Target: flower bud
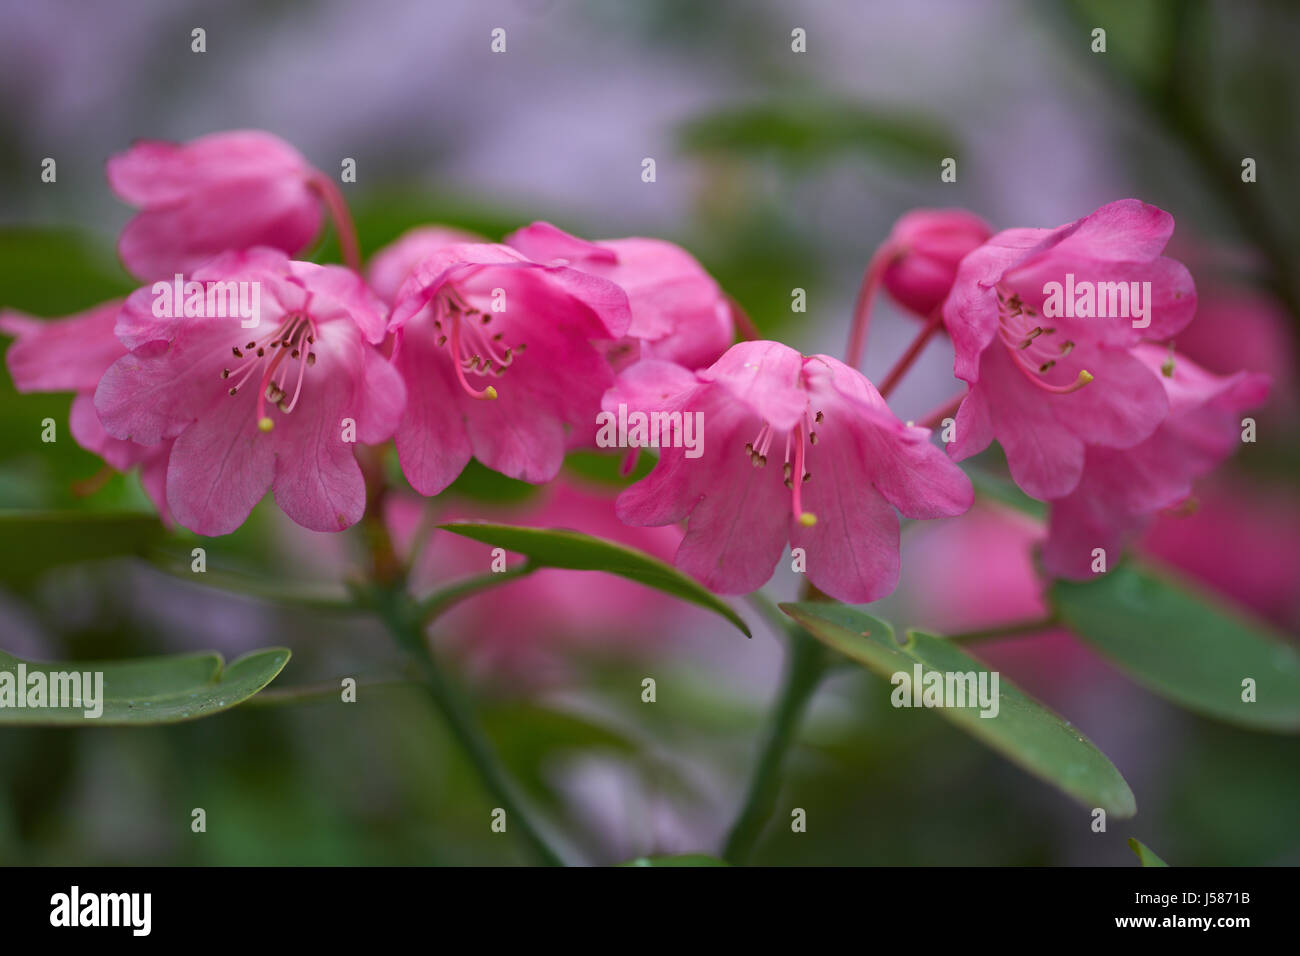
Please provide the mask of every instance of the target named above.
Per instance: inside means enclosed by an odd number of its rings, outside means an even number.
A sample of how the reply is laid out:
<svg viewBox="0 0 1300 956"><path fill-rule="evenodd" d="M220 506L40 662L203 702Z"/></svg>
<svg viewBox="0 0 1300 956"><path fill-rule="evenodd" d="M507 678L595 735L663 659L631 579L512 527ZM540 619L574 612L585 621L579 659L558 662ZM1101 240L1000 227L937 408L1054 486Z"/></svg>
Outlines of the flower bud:
<svg viewBox="0 0 1300 956"><path fill-rule="evenodd" d="M982 219L961 209L918 209L905 214L896 223L887 242L896 251L883 275L884 286L896 301L919 316L929 317L946 299L954 281L958 265L965 256L990 238L991 230Z"/></svg>

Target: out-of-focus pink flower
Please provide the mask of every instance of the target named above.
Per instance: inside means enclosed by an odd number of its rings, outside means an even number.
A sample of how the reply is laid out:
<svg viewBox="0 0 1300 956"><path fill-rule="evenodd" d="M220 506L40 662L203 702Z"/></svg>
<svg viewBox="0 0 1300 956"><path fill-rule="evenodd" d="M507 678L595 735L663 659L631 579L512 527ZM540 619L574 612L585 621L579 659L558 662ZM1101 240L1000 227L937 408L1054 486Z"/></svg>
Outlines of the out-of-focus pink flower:
<svg viewBox="0 0 1300 956"><path fill-rule="evenodd" d="M1270 383L1264 374L1243 372L1224 377L1212 375L1182 356L1172 361L1168 350L1149 345L1136 348L1132 355L1151 369L1169 395L1169 415L1149 438L1133 448L1121 450L1089 445L1082 478L1072 493L1051 503L1049 534L1043 552L1044 567L1053 574L1078 579L1092 577L1093 549L1104 548L1110 561L1116 560L1126 541L1158 511L1179 504L1191 494L1192 482L1210 471L1240 445L1241 412L1265 401Z"/></svg>
<svg viewBox="0 0 1300 956"><path fill-rule="evenodd" d="M371 288L385 303L392 304L401 285L419 262L450 245L483 242L489 240L466 231L447 226L431 225L412 228L373 255L367 265L367 277Z"/></svg>
<svg viewBox="0 0 1300 956"><path fill-rule="evenodd" d="M121 198L142 210L127 226L119 239L119 254L128 269L145 282L189 273L206 259L222 252L269 245L291 255L302 251L319 232L322 224L321 177L294 148L271 134L250 129L210 134L182 144L153 140L140 141L107 162L108 183Z"/></svg>
<svg viewBox="0 0 1300 956"><path fill-rule="evenodd" d="M657 395L650 381L640 382L638 393L647 403L640 411L695 415L707 437L696 457L688 457L683 440L663 449L652 473L619 496L618 517L632 525L662 525L689 519L687 533L675 558L677 565L720 593L746 593L764 585L788 541L806 552L808 580L827 594L845 601L870 602L892 592L898 578L898 510L909 517L930 518L960 514L971 505L972 489L965 475L929 442L929 430L907 426L896 419L869 380L837 360L823 355L805 357L778 342L757 341L738 343L684 389L680 370L670 371ZM782 454L783 468L767 467L768 457ZM619 398L617 391L606 398L606 409ZM669 363L657 363L665 373L676 368Z"/></svg>
<svg viewBox="0 0 1300 956"><path fill-rule="evenodd" d="M904 307L920 317L930 317L950 294L961 259L992 237L992 229L980 218L964 209L919 209L908 212L897 221L882 248L886 251L882 282L889 294Z"/></svg>
<svg viewBox="0 0 1300 956"><path fill-rule="evenodd" d="M502 585L449 611L436 625L437 633L450 635L462 652L485 671L532 679L561 667L556 652L580 648L621 653L666 643L683 619L677 602L658 591L613 575L541 568L523 578ZM424 507L438 507L440 521L489 520L517 525L575 530L628 546L669 562L682 534L677 528L630 528L615 517L613 493L561 478L522 504L512 506L431 502L410 497L392 496L385 517L399 552L408 552ZM492 547L448 532L434 531L413 570L412 583L417 590L441 587L466 577L488 572L492 565ZM508 554L507 567L517 566L524 559Z"/></svg>
<svg viewBox="0 0 1300 956"><path fill-rule="evenodd" d="M658 239L636 238L590 241L575 237L546 222L536 222L506 237L505 243L536 261L566 265L614 281L626 291L632 311L626 341L611 348L611 358L617 369L640 357L674 362L692 370L709 366L731 345L734 334L732 307L724 293L693 256L677 245Z"/></svg>
<svg viewBox="0 0 1300 956"><path fill-rule="evenodd" d="M1080 483L1086 446L1128 449L1149 437L1169 410L1159 373L1131 353L1142 339L1164 340L1186 327L1195 310L1196 295L1191 276L1182 264L1160 255L1173 230L1173 218L1156 207L1123 199L1058 229L1014 229L1001 232L963 260L952 292L944 306L944 319L955 346L955 374L971 386L956 416L956 436L949 450L957 461L979 452L997 438L1006 453L1012 477L1030 495L1044 499L1065 497ZM1106 298L1109 316L1045 315L1049 283L1095 292L1094 304ZM1141 320L1121 313L1138 311L1130 299L1128 311L1113 304L1106 283L1122 284L1126 293L1137 283L1146 315ZM1149 283L1149 297L1142 294L1143 283Z"/></svg>
<svg viewBox="0 0 1300 956"><path fill-rule="evenodd" d="M1295 348L1289 317L1273 299L1249 290L1217 288L1200 295L1196 318L1177 338L1178 354L1187 356L1207 370L1220 374L1229 374L1243 369L1267 374L1273 382L1269 403L1263 414L1286 423L1295 422L1300 404L1300 387L1294 362Z"/></svg>
<svg viewBox="0 0 1300 956"><path fill-rule="evenodd" d="M93 394L105 371L128 351L114 335L115 321L123 303L119 299L62 319L39 319L11 310L0 311L0 330L17 337L5 355L10 374L19 393L75 391L70 413L69 429L78 445L103 459L111 467L124 473L139 464L142 485L165 519L168 515L164 490L165 470L172 442L144 445L111 437L104 429L93 405Z"/></svg>
<svg viewBox="0 0 1300 956"><path fill-rule="evenodd" d="M1293 629L1300 625L1300 551L1294 544L1300 537L1300 505L1294 487L1286 488L1235 478L1215 478L1196 490L1195 507L1159 514L1142 540L1142 549L1181 569L1220 592L1283 627Z"/></svg>
<svg viewBox="0 0 1300 956"><path fill-rule="evenodd" d="M626 293L611 281L561 265L541 265L505 245L482 243L445 246L413 267L397 294L390 327L397 333L392 360L407 384L409 399L395 442L406 479L423 495L438 494L457 477L472 456L502 474L534 483L549 481L559 472L570 434L594 434L602 394L613 382L613 372L592 341L617 339L626 333L630 317Z"/></svg>
<svg viewBox="0 0 1300 956"><path fill-rule="evenodd" d="M257 249L218 256L193 273L189 281L201 283L249 283L261 302L258 328L242 327L242 317L156 315L157 293L148 286L129 296L116 321L116 334L131 351L109 367L96 390L95 405L109 435L149 445L175 439L167 470L166 498L176 521L199 534L218 535L235 531L270 487L284 513L312 531L338 531L358 521L364 509L365 488L352 443L381 443L394 433L404 403L404 388L399 376L374 346L385 333L385 310L353 271L290 260L277 250Z"/></svg>

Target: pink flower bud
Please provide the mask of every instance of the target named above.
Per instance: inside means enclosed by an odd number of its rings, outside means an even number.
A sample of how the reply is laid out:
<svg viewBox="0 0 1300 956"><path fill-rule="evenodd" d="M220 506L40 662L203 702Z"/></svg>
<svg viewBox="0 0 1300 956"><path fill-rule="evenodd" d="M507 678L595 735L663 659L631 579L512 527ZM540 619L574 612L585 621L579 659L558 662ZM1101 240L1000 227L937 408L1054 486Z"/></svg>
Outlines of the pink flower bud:
<svg viewBox="0 0 1300 956"><path fill-rule="evenodd" d="M920 316L927 317L946 300L955 279L958 265L965 256L990 238L993 232L982 219L962 209L917 209L902 216L894 226L887 244L897 250L883 274L883 282L890 295L903 306Z"/></svg>

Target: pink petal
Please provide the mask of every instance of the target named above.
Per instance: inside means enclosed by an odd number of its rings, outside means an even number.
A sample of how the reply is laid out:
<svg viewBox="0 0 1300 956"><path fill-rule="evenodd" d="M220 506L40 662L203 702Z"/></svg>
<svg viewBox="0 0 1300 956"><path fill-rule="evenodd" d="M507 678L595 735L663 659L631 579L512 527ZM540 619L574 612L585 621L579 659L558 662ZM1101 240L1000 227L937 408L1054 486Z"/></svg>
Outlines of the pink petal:
<svg viewBox="0 0 1300 956"><path fill-rule="evenodd" d="M954 371L957 377L972 383L978 380L981 353L996 337L998 329L998 309L996 285L1006 270L1051 232L1044 229L1010 229L998 233L963 259L958 269L952 290L943 307L944 323L953 341L955 353Z"/></svg>
<svg viewBox="0 0 1300 956"><path fill-rule="evenodd" d="M115 300L63 319L41 320L10 310L0 311L0 330L17 337L6 353L6 363L16 388L20 393L58 391L81 391L94 389L105 370L126 351L112 332L122 300Z"/></svg>
<svg viewBox="0 0 1300 956"><path fill-rule="evenodd" d="M734 400L744 405L762 420L780 431L789 429L799 422L808 407L808 399L802 383L803 356L784 344L770 341L748 341L735 344L715 363L698 375L702 381L714 382L728 391Z"/></svg>
<svg viewBox="0 0 1300 956"><path fill-rule="evenodd" d="M441 226L424 226L411 229L372 256L367 266L367 277L370 287L385 302L391 304L401 286L415 265L425 258L450 245L480 242L487 243L487 239L459 229Z"/></svg>
<svg viewBox="0 0 1300 956"><path fill-rule="evenodd" d="M402 471L415 490L426 496L436 495L454 481L468 463L472 454L464 413L460 409L458 397L460 389L451 373L443 348L437 347L431 325L421 322L400 330L392 362L406 385L406 407L395 436L395 442Z"/></svg>
<svg viewBox="0 0 1300 956"><path fill-rule="evenodd" d="M271 485L276 466L274 444L256 427L256 395L250 390L216 404L178 437L173 446L167 472L167 500L170 511L179 524L199 534L213 536L231 533L243 523Z"/></svg>

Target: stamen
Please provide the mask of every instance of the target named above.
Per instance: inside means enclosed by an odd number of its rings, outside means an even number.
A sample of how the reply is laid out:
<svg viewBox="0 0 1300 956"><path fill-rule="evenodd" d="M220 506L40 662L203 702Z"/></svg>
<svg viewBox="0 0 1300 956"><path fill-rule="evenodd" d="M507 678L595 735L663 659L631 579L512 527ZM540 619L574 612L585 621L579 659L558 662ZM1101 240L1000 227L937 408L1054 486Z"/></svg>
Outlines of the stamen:
<svg viewBox="0 0 1300 956"><path fill-rule="evenodd" d="M267 413L266 403L278 406L282 412L292 411L301 396L306 366L315 364L315 353L306 351L301 345L304 340L315 343L315 326L310 316L303 311L287 314L278 327L261 340L261 346L256 339L244 345L232 347L232 354L246 361L235 368L225 368L222 372L222 379L239 378L227 393L233 396L261 369L257 407L257 428L263 432L273 431L275 422ZM288 395L286 387L290 370L286 360L298 360L299 365L293 397L286 403ZM263 363L262 359L267 358L268 349L271 353L269 362Z"/></svg>
<svg viewBox="0 0 1300 956"><path fill-rule="evenodd" d="M1079 371L1075 380L1067 385L1050 385L1041 379L1058 364L1058 359L1070 355L1075 346L1075 342L1067 340L1051 350L1045 340L1056 334L1056 328L1036 326L1024 328L1029 324L1025 317L1035 313L1025 308L1019 297L998 289L999 313L999 334L1014 364L1027 379L1041 390L1054 394L1066 394L1082 388L1093 380L1092 374L1085 369Z"/></svg>

